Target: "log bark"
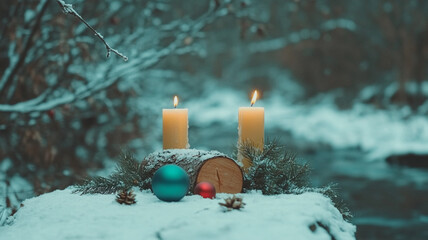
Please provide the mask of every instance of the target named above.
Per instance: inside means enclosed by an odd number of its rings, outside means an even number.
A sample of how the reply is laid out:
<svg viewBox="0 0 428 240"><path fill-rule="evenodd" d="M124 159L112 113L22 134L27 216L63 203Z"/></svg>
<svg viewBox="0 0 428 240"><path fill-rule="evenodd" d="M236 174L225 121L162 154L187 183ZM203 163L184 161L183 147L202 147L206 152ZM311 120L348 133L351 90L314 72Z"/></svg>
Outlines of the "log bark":
<svg viewBox="0 0 428 240"><path fill-rule="evenodd" d="M193 193L193 190L197 183L202 182L211 182L215 187L217 193L238 193L242 192L243 178L243 174L240 166L232 159L225 154L215 151L207 151L192 149L171 149L152 153L147 156L142 163L141 167L152 175L161 167L167 164L175 164L183 168L188 173L190 180L190 187L189 191Z"/></svg>

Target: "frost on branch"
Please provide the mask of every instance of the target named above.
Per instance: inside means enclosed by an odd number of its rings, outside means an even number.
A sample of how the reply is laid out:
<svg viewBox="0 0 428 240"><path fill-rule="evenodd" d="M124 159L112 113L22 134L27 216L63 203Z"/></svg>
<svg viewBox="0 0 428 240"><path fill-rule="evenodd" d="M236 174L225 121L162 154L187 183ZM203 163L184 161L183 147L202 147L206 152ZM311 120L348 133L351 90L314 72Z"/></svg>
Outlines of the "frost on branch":
<svg viewBox="0 0 428 240"><path fill-rule="evenodd" d="M133 50L131 54L134 60L132 64L118 65L114 62L88 62L93 58L89 52L92 42L89 37L83 34L85 29L73 22L62 22L60 24L73 25L67 28L72 30L57 29L49 25L54 18L61 18L37 9L35 13L44 28L35 28L34 32L41 35L37 38L31 39L28 52L22 53L28 57L25 61L33 63L38 67L52 71L48 73L41 71L34 71L31 76L35 76L42 79L42 86L35 86L39 81L20 82L22 88L26 88L31 92L11 101L17 93L18 77L24 73L14 70L22 68L19 59L17 64L8 66L0 82L0 92L7 92L7 95L0 96L0 112L28 114L49 111L55 108L85 100L106 89L124 79L129 83L135 84L136 80L142 82L141 76L147 76L143 79L153 79L147 71L152 67L168 56L195 53L202 56L201 45L196 44L196 40L202 40L204 28L219 18L228 14L227 5L223 4L219 7L212 2L206 11L194 19L186 18L170 19L168 14L172 8L165 3L141 3L140 6L124 5L119 1L115 1L110 4L116 8L107 8L103 6L103 16L109 17L113 24L117 24L118 9L130 12L141 20L137 22L131 21L126 29L129 34L110 37L108 41L132 47ZM114 53L123 56L109 45L103 36L90 26L100 21L97 17L86 21L68 4L63 1L56 1L65 13L71 14L80 20L95 33L98 38L103 41L107 49L107 54ZM16 46L10 43L9 48L11 63L15 62ZM154 13L159 15L160 11L167 20L150 22ZM61 30L69 39L60 39L54 38ZM32 114L29 119L39 119L41 114ZM42 1L40 5L45 9L48 5L48 1ZM17 115L9 115L8 119L15 122ZM6 128L8 124L0 121L0 128ZM17 121L21 125L27 125L28 121ZM145 9L143 17L137 9ZM89 7L97 8L89 3L85 3ZM31 73L24 72L28 77ZM56 56L56 49L60 54ZM194 39L190 42L184 40ZM128 17L121 20L127 21ZM32 86L35 90L31 93ZM16 31L22 31L19 27ZM44 57L44 53L50 54ZM63 69L59 71L53 69ZM133 88L136 92L138 88Z"/></svg>
<svg viewBox="0 0 428 240"><path fill-rule="evenodd" d="M128 61L128 57L124 55L115 49L112 48L105 40L103 36L99 33L86 21L77 13L72 6L72 4L68 4L61 0L57 0L57 2L62 8L64 12L64 13L72 15L79 19L82 22L103 42L107 50L107 59L110 55L110 51L121 57L124 61Z"/></svg>

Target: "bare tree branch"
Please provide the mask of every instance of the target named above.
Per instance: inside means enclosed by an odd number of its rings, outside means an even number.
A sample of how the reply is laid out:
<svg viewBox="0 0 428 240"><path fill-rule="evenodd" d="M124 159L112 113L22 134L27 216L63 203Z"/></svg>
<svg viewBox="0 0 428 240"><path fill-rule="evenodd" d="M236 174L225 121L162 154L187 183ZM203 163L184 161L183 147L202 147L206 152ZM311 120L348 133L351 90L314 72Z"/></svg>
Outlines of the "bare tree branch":
<svg viewBox="0 0 428 240"><path fill-rule="evenodd" d="M213 2L211 2L208 11L195 20L190 20L185 23L190 27L184 30L180 28L182 21L176 21L157 28L157 30L167 32L168 37L172 35L176 38L166 46L158 50L152 49L148 49L145 53L141 54L131 63L118 66L114 68L110 68L103 78L98 78L72 91L63 88L57 89L48 89L35 98L28 100L12 104L0 104L0 112L30 113L47 111L56 107L85 99L94 94L105 89L124 78L128 78L137 72L140 76L141 72L155 65L168 56L172 54L181 55L195 51L193 44L187 45L183 43L185 38L190 37L196 38L203 28L217 19L228 14L227 5L223 4L219 7Z"/></svg>
<svg viewBox="0 0 428 240"><path fill-rule="evenodd" d="M82 22L92 31L93 31L96 36L103 42L107 50L107 57L111 56L110 55L110 51L121 57L124 61L128 61L128 57L124 55L115 49L112 48L105 40L103 36L99 33L90 25L77 13L72 6L72 4L68 4L61 0L57 0L57 2L60 6L63 9L64 13L72 15L79 19Z"/></svg>
<svg viewBox="0 0 428 240"><path fill-rule="evenodd" d="M7 85L12 85L12 89L10 91L7 95L7 99L10 99L12 94L14 93L14 84L9 83L14 79L14 78L21 67L24 63L26 59L28 54L27 54L33 44L33 40L36 33L40 26L41 20L44 13L47 8L49 1L44 1L40 2L40 9L36 19L35 23L32 28L30 34L25 43L25 45L24 50L20 53L18 58L16 64L10 66L11 69L9 74L5 73L0 80L0 95L1 95L5 94L3 92L8 88ZM10 47L15 47L15 45L11 45Z"/></svg>

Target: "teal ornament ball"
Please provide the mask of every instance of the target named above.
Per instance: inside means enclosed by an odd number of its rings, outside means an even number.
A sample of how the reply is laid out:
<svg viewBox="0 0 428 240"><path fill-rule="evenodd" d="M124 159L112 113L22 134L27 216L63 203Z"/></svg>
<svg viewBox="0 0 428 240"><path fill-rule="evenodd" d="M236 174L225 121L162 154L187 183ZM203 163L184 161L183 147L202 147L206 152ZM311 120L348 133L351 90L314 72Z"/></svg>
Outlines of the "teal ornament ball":
<svg viewBox="0 0 428 240"><path fill-rule="evenodd" d="M187 193L189 188L190 182L188 175L184 169L176 165L170 164L163 166L156 171L152 178L152 191L160 200L169 202L181 200Z"/></svg>

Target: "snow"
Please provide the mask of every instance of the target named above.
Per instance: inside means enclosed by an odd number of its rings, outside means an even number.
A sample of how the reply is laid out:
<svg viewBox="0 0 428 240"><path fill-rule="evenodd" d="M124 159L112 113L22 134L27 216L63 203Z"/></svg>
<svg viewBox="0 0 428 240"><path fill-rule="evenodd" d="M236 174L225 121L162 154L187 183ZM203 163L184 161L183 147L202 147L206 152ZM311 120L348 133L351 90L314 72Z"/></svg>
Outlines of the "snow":
<svg viewBox="0 0 428 240"><path fill-rule="evenodd" d="M395 110L384 110L376 109L368 105L356 104L349 110L339 110L330 95L323 96L314 104L295 104L285 98L284 93L272 92L256 102L257 106L265 107L265 118L266 138L280 130L288 132L298 141L327 144L336 149L347 149L358 148L367 153L369 160L382 160L393 154L404 154L409 153L428 154L428 119L423 114L412 114L408 107ZM231 89L223 89L208 94L202 99L188 103L189 113L189 121L192 126L207 127L221 123L225 126L237 126L238 108L242 106L249 106L249 99L244 93Z"/></svg>
<svg viewBox="0 0 428 240"><path fill-rule="evenodd" d="M24 16L25 22L29 22L29 21L33 20L36 15L35 11L31 9L27 9L25 12Z"/></svg>
<svg viewBox="0 0 428 240"><path fill-rule="evenodd" d="M70 239L181 239L189 240L196 239L301 239L332 239L324 228L319 227L313 232L309 229L309 225L319 222L328 227L332 235L338 240L355 239L354 235L356 230L355 226L343 220L339 212L332 205L329 199L317 193L306 193L299 195L284 195L264 196L259 193L240 194L246 204L245 208L241 210L226 211L218 205L229 194L218 194L216 199L205 199L197 195L184 197L180 202L163 202L159 200L150 192L136 192L137 204L129 206L117 204L114 195L81 195L72 193L72 187L64 190L59 190L30 199L25 200L21 209L10 220L10 224L0 228L0 239L41 239L45 240Z"/></svg>
<svg viewBox="0 0 428 240"><path fill-rule="evenodd" d="M192 166L198 166L206 160L216 157L226 157L228 156L217 151L206 151L194 149L170 149L151 153L145 159L146 162L145 169L149 171L149 170L154 168L161 163L174 163L184 167L186 171L191 172L194 170Z"/></svg>
<svg viewBox="0 0 428 240"><path fill-rule="evenodd" d="M9 203L11 207L7 206L7 202L4 198L0 203L0 227L5 222L7 217L12 213L12 208L19 205L22 200L33 196L33 186L25 179L18 175L14 175L13 177L7 178L5 173L12 165L12 161L7 157L0 165L0 196L9 199Z"/></svg>
<svg viewBox="0 0 428 240"><path fill-rule="evenodd" d="M345 29L351 31L356 31L358 25L353 21L349 19L337 18L339 19L331 19L324 22L321 26L321 31L317 29L303 29L299 31L294 32L290 32L287 37L283 37L271 39L263 41L254 42L249 44L249 51L253 53L265 52L278 50L284 48L290 44L300 42L304 40L311 39L319 39L319 38L323 32L327 32L336 29L340 28Z"/></svg>
<svg viewBox="0 0 428 240"><path fill-rule="evenodd" d="M297 138L300 138L310 142L319 142L328 144L336 149L359 148L368 154L368 160L375 160L384 159L392 154L396 154L415 153L424 154L428 153L428 120L425 116L419 115L407 115L406 110L398 111L379 110L365 105L355 105L351 110L338 110L333 103L328 102L324 102L311 106L296 106L285 104L279 98L273 99L269 107L272 111L266 110L267 121L270 121L271 127L275 127L288 130Z"/></svg>
<svg viewBox="0 0 428 240"><path fill-rule="evenodd" d="M333 30L339 28L347 29L347 30L351 31L355 31L357 27L356 23L353 21L349 19L344 19L338 18L340 19L332 19L327 21L322 24L322 28L325 30Z"/></svg>
<svg viewBox="0 0 428 240"><path fill-rule="evenodd" d="M198 101L191 101L185 105L190 109L189 113L189 117L192 121L191 123L199 126L200 127L207 127L217 122L226 123L232 120L237 123L238 111L239 106L250 106L250 100L247 100L247 96L242 93L239 93L232 89L222 89L218 91L211 91L211 93L207 93L205 97L197 100Z"/></svg>
<svg viewBox="0 0 428 240"><path fill-rule="evenodd" d="M193 161L200 161L202 162L208 159L210 159L216 157L228 157L228 156L224 154L217 151L206 151L195 149L167 149L169 150L165 150L151 153L145 158L148 159L158 159L156 158L161 157L164 159L174 159L174 162L178 163L182 163L190 160ZM152 166L147 166L150 167L154 167ZM156 161L153 163L157 163ZM188 163L183 163L186 164Z"/></svg>
<svg viewBox="0 0 428 240"><path fill-rule="evenodd" d="M322 102L313 106L285 106L281 109L278 105L284 105L280 99L272 99L271 112L266 111L270 116L273 126L289 130L295 137L304 139L311 142L319 142L326 143L337 149L355 148L359 148L368 153L370 160L383 159L391 154L410 153L428 153L428 120L423 116L415 115L409 116L405 119L402 119L406 112L382 110L377 110L365 105L355 105L351 110L338 110L333 103L326 102ZM283 121L284 116L289 116Z"/></svg>

